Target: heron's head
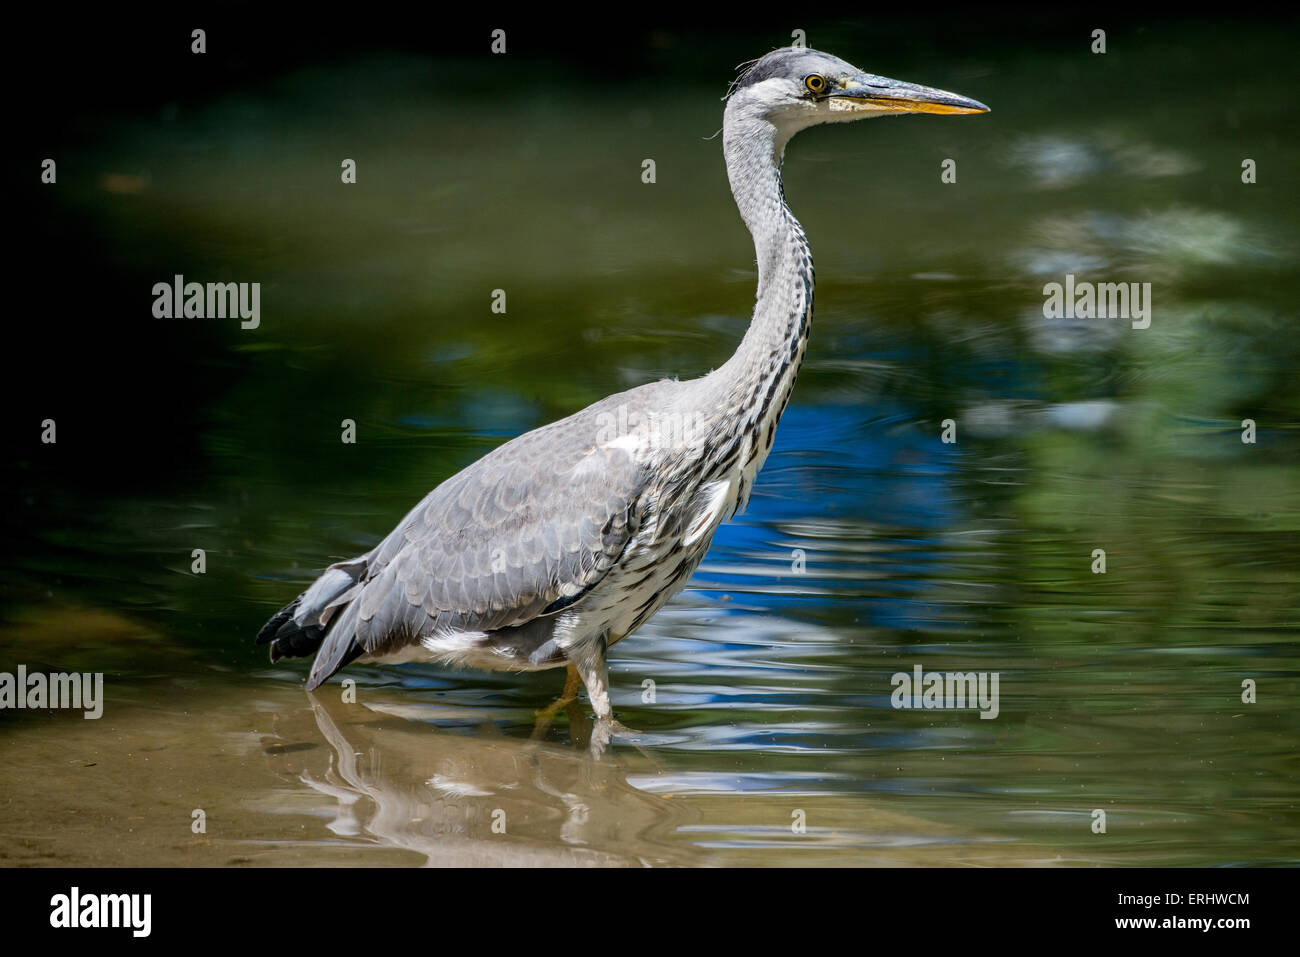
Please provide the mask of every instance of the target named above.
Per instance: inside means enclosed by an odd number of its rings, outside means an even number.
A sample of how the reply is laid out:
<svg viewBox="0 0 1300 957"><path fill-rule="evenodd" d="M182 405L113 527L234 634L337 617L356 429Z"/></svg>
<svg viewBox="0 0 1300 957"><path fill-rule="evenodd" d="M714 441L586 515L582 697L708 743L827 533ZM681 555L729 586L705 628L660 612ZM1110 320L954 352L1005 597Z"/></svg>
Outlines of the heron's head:
<svg viewBox="0 0 1300 957"><path fill-rule="evenodd" d="M728 111L766 120L779 129L783 141L807 126L906 113L965 114L989 112L989 108L982 103L954 93L866 73L841 59L812 49L791 47L779 48L745 66L728 93Z"/></svg>

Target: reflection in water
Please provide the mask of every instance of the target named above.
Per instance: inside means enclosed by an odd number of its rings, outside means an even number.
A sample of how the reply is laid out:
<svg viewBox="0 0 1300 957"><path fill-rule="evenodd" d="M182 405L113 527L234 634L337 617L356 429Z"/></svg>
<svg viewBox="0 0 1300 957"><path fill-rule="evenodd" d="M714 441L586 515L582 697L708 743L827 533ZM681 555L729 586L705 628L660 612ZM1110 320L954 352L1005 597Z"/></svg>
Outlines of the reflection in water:
<svg viewBox="0 0 1300 957"><path fill-rule="evenodd" d="M340 842L414 852L425 865L526 866L627 866L765 862L774 851L811 862L847 857L861 863L1029 863L1061 858L1032 845L1012 848L1007 838L956 831L951 826L822 789L842 782L835 772L809 770L777 774L755 771L673 771L646 750L627 749L595 758L581 745L551 743L505 733L489 722L460 734L431 727L442 719L463 720L459 710L402 703L383 698L372 706L343 703L334 693L307 694L309 708L288 708L277 713L273 732L261 744L271 771L320 797L309 812L334 839L307 830L300 846L305 850ZM701 745L713 740L718 729L701 728ZM265 804L303 807L299 793L290 800ZM733 805L728 796L743 795L747 800Z"/></svg>
<svg viewBox="0 0 1300 957"><path fill-rule="evenodd" d="M1054 211L1035 222L1030 231L1031 245L1012 249L1007 257L1012 265L1031 276L1060 277L1066 273L1085 274L1106 270L1108 279L1144 279L1168 282L1195 276L1195 271L1209 265L1241 264L1252 260L1273 261L1281 238L1263 235L1249 236L1242 223L1230 214L1184 206L1127 215L1092 210L1066 215Z"/></svg>
<svg viewBox="0 0 1300 957"><path fill-rule="evenodd" d="M483 737L441 733L414 719L408 706L399 720L385 720L384 709L330 702L338 696L308 694L315 723L331 750L323 767L316 752L276 751L271 761L277 773L294 775L309 787L337 801L337 816L325 826L340 837L369 839L423 855L428 865L632 865L670 863L681 854L668 847L662 835L691 818L686 809L631 786L619 757L596 759L584 751L498 735ZM277 721L275 739L289 743L302 736L300 712ZM432 721L437 714L431 709L420 717Z"/></svg>
<svg viewBox="0 0 1300 957"><path fill-rule="evenodd" d="M1059 189L1078 185L1093 177L1119 175L1128 178L1153 178L1184 175L1197 170L1200 164L1186 153L1159 147L1149 142L1113 131L1100 131L1088 136L1069 134L1033 134L1024 136L1008 150L1008 162L1028 170L1038 188Z"/></svg>

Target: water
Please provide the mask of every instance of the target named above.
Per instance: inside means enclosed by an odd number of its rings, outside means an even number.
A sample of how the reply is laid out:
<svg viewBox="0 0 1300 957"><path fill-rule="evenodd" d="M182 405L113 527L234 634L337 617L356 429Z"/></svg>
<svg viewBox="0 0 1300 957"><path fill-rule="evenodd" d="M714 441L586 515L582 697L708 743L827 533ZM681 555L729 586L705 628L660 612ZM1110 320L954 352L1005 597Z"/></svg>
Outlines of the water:
<svg viewBox="0 0 1300 957"><path fill-rule="evenodd" d="M4 472L9 507L0 669L105 671L106 714L0 713L0 854L6 864L1048 864L1199 865L1295 863L1300 850L1296 789L1300 479L1295 170L1300 153L1278 31L1167 26L1131 36L1104 60L1012 41L948 55L870 59L871 38L846 26L821 44L869 69L974 95L994 107L988 117L910 117L802 133L788 151L785 194L810 235L818 267L817 312L806 364L747 513L721 529L689 589L610 656L615 713L643 736L590 758L586 701L546 724L534 715L559 693L561 674L489 675L422 666L352 667L357 704L332 683L311 696L301 689L307 661L269 663L251 641L261 623L328 563L369 549L434 484L504 440L632 384L714 368L742 336L755 281L751 248L724 186L717 97L736 56L712 54L707 38L667 38L669 68L596 96L578 68L551 62L523 96L510 69L481 79L483 100L457 90L462 64L379 50L59 126L67 150L58 189L25 196L34 237L19 266L57 290L56 268L37 253L56 247L98 297L95 322L15 329L15 348L44 374L15 401L22 427ZM193 280L262 281L262 325L151 320L148 289L178 272ZM1152 324L1042 318L1043 286L1066 276L1152 284ZM892 675L913 670L999 674L999 714L891 708ZM39 445L31 422L57 419L58 445ZM341 157L358 159L358 184L338 184ZM1245 156L1259 162L1258 184L1239 182ZM939 182L942 159L957 159L957 184ZM357 444L339 442L343 418L357 422ZM657 183L640 182L643 158L656 159ZM509 297L505 316L488 311L496 288ZM192 550L206 550L206 574L191 574ZM1206 50L1224 83L1203 82Z"/></svg>

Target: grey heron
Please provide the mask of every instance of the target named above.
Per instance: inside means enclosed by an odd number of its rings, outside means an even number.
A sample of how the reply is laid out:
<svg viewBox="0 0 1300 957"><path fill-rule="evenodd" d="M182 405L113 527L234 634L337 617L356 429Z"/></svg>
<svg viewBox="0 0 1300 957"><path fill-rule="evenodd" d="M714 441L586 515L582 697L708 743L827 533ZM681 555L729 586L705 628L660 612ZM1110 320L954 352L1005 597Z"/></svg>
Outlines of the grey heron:
<svg viewBox="0 0 1300 957"><path fill-rule="evenodd" d="M987 113L985 105L956 94L865 73L843 60L808 48L779 48L744 66L725 97L723 148L733 198L755 244L758 276L756 302L748 330L733 355L714 371L696 379L655 381L615 395L503 444L432 490L377 547L358 557L334 564L263 627L256 640L270 644L270 659L316 654L306 687L315 689L352 660L402 661L419 659L492 670L569 669L564 701L584 685L598 721L616 731L608 691L607 648L636 630L683 587L707 551L717 526L746 505L801 366L812 316L814 272L808 239L784 199L780 172L786 145L795 133L810 126L903 113Z"/></svg>

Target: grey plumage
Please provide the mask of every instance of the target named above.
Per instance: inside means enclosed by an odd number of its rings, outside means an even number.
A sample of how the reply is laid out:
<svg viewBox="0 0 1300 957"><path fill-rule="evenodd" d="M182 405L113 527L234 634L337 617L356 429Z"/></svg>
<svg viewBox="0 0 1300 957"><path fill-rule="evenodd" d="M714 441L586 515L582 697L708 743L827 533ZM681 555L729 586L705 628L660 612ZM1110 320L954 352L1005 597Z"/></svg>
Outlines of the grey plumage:
<svg viewBox="0 0 1300 957"><path fill-rule="evenodd" d="M707 550L716 526L746 504L802 361L812 312L814 272L807 237L784 201L779 172L785 146L792 134L810 125L905 111L899 103L943 104L943 112L983 112L982 105L951 94L865 75L840 59L810 50L784 48L749 64L728 93L723 142L729 181L742 218L755 239L759 281L751 326L732 358L707 376L687 381L664 380L629 390L507 442L432 490L374 550L334 566L265 625L257 639L271 644L271 659L317 653L307 685L313 689L353 659L406 660L414 656L474 667L526 670L572 665L582 677L598 717L610 721L605 659L607 648L636 629L684 585ZM820 91L807 77L826 78Z"/></svg>

